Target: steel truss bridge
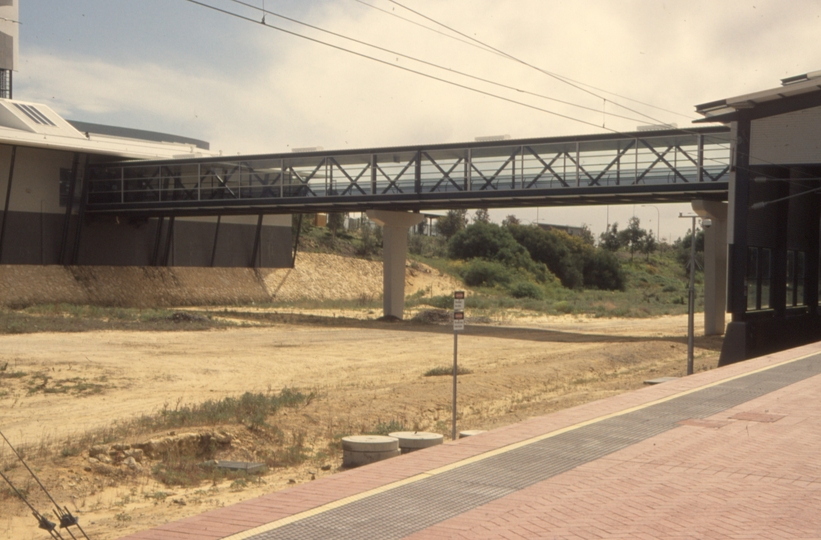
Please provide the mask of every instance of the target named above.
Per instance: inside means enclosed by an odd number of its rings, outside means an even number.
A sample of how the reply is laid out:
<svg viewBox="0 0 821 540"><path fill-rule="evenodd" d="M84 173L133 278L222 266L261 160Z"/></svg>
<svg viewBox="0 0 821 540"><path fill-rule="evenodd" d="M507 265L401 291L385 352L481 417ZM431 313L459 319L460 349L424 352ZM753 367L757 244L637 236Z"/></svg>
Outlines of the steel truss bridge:
<svg viewBox="0 0 821 540"><path fill-rule="evenodd" d="M84 213L147 216L278 214L325 212L357 212L369 209L405 211L458 208L481 208L686 202L698 199L727 200L730 163L730 133L727 127L702 127L685 130L640 131L628 133L387 148L93 164L87 168L83 191Z"/></svg>

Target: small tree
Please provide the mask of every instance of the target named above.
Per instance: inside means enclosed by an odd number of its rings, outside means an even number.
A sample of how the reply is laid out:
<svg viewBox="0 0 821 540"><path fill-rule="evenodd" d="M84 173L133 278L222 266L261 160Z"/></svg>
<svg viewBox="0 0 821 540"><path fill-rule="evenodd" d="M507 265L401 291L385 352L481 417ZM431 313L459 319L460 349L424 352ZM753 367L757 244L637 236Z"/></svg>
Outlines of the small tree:
<svg viewBox="0 0 821 540"><path fill-rule="evenodd" d="M645 235L640 247L641 253L645 254L648 261L650 260L650 255L655 252L658 248L658 244L651 230L650 232Z"/></svg>
<svg viewBox="0 0 821 540"><path fill-rule="evenodd" d="M619 233L619 237L620 243L628 249L631 255L631 259L632 261L635 251L640 250L644 239L647 234L645 230L640 227L640 221L638 217L633 217L629 220L627 228Z"/></svg>
<svg viewBox="0 0 821 540"><path fill-rule="evenodd" d="M463 230L467 224L467 210L457 209L455 210L449 210L446 215L437 219L436 227L437 233L449 239L461 230Z"/></svg>
<svg viewBox="0 0 821 540"><path fill-rule="evenodd" d="M613 223L606 231L601 234L599 244L601 248L611 252L617 252L622 246L620 233L618 229L618 223Z"/></svg>
<svg viewBox="0 0 821 540"><path fill-rule="evenodd" d="M347 213L329 213L328 218L327 225L332 234L332 239L335 240L337 235L338 231L344 228L345 221L347 217Z"/></svg>
<svg viewBox="0 0 821 540"><path fill-rule="evenodd" d="M579 236L584 242L586 244L590 246L595 246L595 241L594 236L592 232L587 224L583 224Z"/></svg>
<svg viewBox="0 0 821 540"><path fill-rule="evenodd" d="M511 214L504 218L502 222L502 226L507 227L509 227L513 225L520 225L521 223L519 219L515 216L515 215Z"/></svg>
<svg viewBox="0 0 821 540"><path fill-rule="evenodd" d="M487 209L477 209L474 216L474 222L477 223L481 222L482 223L490 223L491 220Z"/></svg>

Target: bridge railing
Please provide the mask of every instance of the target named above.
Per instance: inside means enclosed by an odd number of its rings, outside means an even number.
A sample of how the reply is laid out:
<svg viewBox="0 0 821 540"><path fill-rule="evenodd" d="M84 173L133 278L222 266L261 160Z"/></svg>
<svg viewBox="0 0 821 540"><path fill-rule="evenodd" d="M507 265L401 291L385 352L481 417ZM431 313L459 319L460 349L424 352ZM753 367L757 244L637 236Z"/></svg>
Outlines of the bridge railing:
<svg viewBox="0 0 821 540"><path fill-rule="evenodd" d="M133 163L95 166L90 169L87 203L92 210L95 206L144 207L160 202L232 200L241 201L280 200L291 198L403 195L468 192L505 192L540 189L595 188L631 185L650 185L726 181L729 169L729 146L726 136L691 133L657 136L649 133L645 136L594 141L523 144L500 144L491 146L439 149L405 149L375 153L286 155L257 158L211 159L194 162Z"/></svg>

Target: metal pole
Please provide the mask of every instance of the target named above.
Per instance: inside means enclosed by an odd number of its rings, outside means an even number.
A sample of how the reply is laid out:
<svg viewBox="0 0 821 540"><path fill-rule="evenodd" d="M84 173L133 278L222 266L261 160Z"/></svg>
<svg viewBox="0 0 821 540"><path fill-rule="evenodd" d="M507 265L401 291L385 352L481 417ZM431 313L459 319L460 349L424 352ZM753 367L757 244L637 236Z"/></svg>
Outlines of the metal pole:
<svg viewBox="0 0 821 540"><path fill-rule="evenodd" d="M456 440L457 412L457 380L458 366L457 362L458 352L458 332L454 330L454 347L453 370L453 388L452 411L452 440Z"/></svg>
<svg viewBox="0 0 821 540"><path fill-rule="evenodd" d="M689 293L688 326L688 348L687 371L687 375L693 375L694 365L694 319L695 297L695 275L696 217L692 216L690 270Z"/></svg>

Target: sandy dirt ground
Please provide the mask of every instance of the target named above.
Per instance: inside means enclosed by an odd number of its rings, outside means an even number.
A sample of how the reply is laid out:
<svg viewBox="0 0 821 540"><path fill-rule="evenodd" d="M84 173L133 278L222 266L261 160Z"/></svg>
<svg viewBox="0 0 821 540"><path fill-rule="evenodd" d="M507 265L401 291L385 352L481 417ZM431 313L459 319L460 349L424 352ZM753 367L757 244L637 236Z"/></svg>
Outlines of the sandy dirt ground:
<svg viewBox="0 0 821 540"><path fill-rule="evenodd" d="M366 321L367 313L314 312L325 320L318 324L294 322L199 332L92 332L69 334L0 335L0 365L8 362L8 372L46 374L54 380L73 380L95 385L95 391L81 394L29 392L21 378L0 380L0 428L14 444L25 448L56 498L77 514L94 539L108 539L244 499L333 472L340 467L340 456L317 452L339 435L365 432L380 423L394 421L412 429L449 433L451 381L448 377L424 377L426 370L452 363L453 335L447 326ZM686 316L639 320L519 316L501 324L471 325L459 340L459 362L473 373L459 377L459 429L487 429L640 387L646 378L683 375L686 361ZM317 394L308 406L284 411L273 421L284 434L302 433L315 456L296 468L275 469L254 484L228 483L182 488L159 485L146 473L114 478L86 470L87 452L37 461L36 448L49 444L64 445L88 432L162 409L250 392L279 391L286 386ZM0 502L0 538L28 539L46 538L21 503L9 497ZM722 338L697 337L696 370L715 368ZM255 458L253 436L235 431L234 457ZM46 500L30 485L33 499L47 509ZM18 478L25 478L19 467L10 471ZM0 460L11 462L6 450Z"/></svg>

